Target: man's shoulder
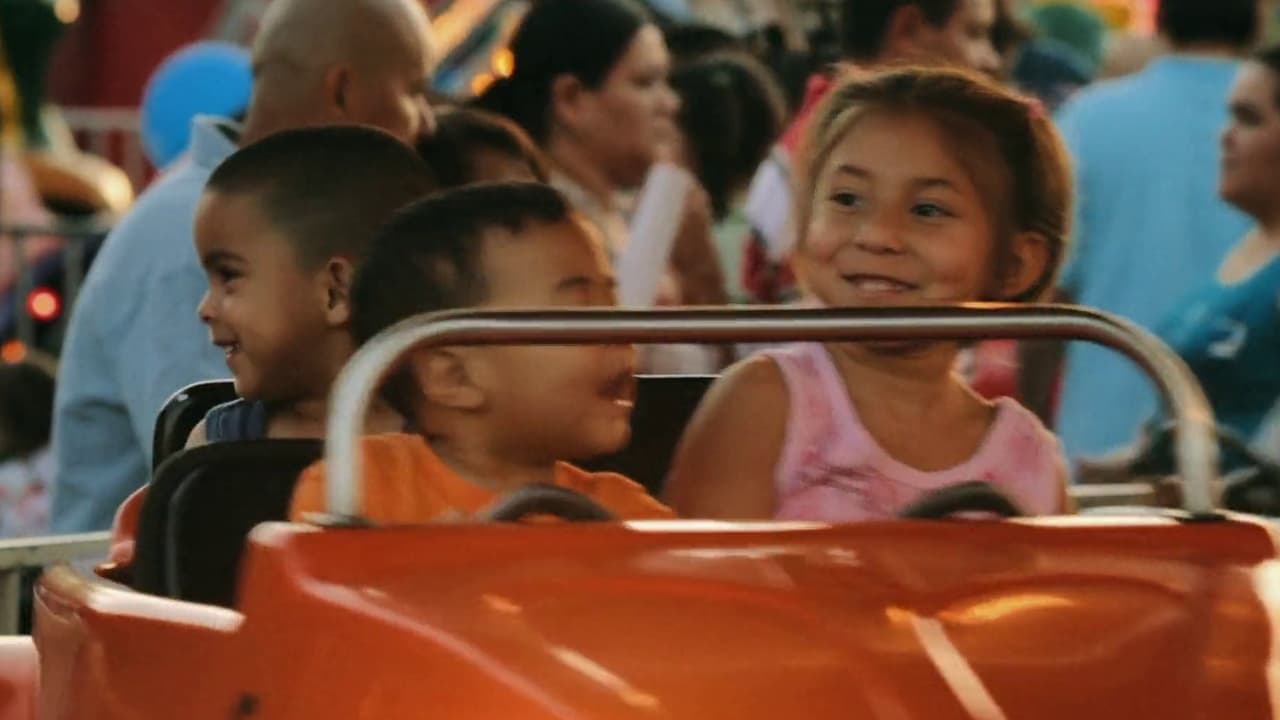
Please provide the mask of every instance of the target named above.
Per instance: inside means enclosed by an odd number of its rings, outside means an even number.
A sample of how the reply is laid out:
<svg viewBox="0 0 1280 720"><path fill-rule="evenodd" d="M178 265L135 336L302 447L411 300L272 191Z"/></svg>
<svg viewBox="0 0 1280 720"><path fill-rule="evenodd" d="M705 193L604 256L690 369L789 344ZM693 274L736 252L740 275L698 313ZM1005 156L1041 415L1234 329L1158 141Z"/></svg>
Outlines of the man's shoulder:
<svg viewBox="0 0 1280 720"><path fill-rule="evenodd" d="M174 270L198 272L192 238L195 209L209 173L196 168L178 169L162 178L144 192L130 210L109 233L92 267L83 290L85 296L92 297L95 292L106 292L114 298L131 288L141 288L143 280L155 280Z"/></svg>
<svg viewBox="0 0 1280 720"><path fill-rule="evenodd" d="M1112 117L1114 113L1124 113L1132 111L1136 103L1143 103L1143 97L1148 91L1148 84L1145 78L1140 75L1135 75L1100 81L1078 91L1066 102L1058 114L1060 119L1087 120Z"/></svg>

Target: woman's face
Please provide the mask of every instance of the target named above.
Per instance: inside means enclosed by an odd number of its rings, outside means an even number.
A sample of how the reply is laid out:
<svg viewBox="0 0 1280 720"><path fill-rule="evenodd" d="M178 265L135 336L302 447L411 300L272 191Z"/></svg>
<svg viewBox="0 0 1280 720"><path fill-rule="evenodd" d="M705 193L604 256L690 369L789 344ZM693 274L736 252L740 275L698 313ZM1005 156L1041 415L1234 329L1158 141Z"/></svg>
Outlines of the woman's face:
<svg viewBox="0 0 1280 720"><path fill-rule="evenodd" d="M1248 62L1241 68L1230 95L1230 120L1222 135L1222 157L1219 190L1223 198L1254 217L1271 212L1280 200L1280 97L1276 73L1260 62Z"/></svg>
<svg viewBox="0 0 1280 720"><path fill-rule="evenodd" d="M626 50L598 87L584 89L583 111L576 129L590 154L613 185L622 188L639 186L651 164L671 146L676 136L675 120L679 105L678 97L668 82L671 60L661 32L653 25L646 25L637 32Z"/></svg>

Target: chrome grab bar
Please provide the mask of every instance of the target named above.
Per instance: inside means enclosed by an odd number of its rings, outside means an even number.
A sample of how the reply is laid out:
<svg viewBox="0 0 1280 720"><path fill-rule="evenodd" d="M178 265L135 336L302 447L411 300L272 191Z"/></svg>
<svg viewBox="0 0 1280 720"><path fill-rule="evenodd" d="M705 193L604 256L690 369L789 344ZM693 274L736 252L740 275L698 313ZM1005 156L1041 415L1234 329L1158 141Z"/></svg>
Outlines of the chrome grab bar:
<svg viewBox="0 0 1280 720"><path fill-rule="evenodd" d="M337 378L331 399L326 435L328 516L336 523L360 523L361 498L359 436L373 396L396 361L413 348L472 345L644 343L691 342L712 344L811 341L975 340L988 338L1083 340L1112 348L1128 356L1153 377L1168 403L1176 424L1176 456L1184 484L1184 509L1195 517L1214 513L1213 482L1217 472L1218 451L1211 408L1195 377L1179 357L1147 331L1125 320L1075 306L984 304L903 308L771 309L704 308L647 311L625 310L531 310L500 312L456 311L427 314L407 319L378 334L357 351Z"/></svg>

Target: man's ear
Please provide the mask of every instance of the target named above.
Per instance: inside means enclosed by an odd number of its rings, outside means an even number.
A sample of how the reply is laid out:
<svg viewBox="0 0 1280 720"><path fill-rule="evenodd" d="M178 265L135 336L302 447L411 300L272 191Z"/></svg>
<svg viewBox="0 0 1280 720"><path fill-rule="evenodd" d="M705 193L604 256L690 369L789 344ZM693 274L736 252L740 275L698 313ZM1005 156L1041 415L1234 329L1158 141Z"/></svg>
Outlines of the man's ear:
<svg viewBox="0 0 1280 720"><path fill-rule="evenodd" d="M334 257L327 262L321 272L320 281L325 303L325 317L328 324L335 327L348 325L351 320L351 308L350 301L354 270L354 264L346 258Z"/></svg>
<svg viewBox="0 0 1280 720"><path fill-rule="evenodd" d="M326 113L338 118L346 118L350 116L350 98L352 83L352 70L346 65L335 65L325 72L323 83L324 104Z"/></svg>
<svg viewBox="0 0 1280 720"><path fill-rule="evenodd" d="M457 410L472 411L483 409L487 401L486 392L475 382L474 375L477 369L473 366L476 358L464 350L444 348L415 353L411 358L411 371L418 386L430 404Z"/></svg>
<svg viewBox="0 0 1280 720"><path fill-rule="evenodd" d="M1034 288L1045 276L1049 269L1052 254L1050 241L1043 234L1036 232L1022 232L1014 236L1011 241L998 292L999 299L1008 299L1021 297Z"/></svg>
<svg viewBox="0 0 1280 720"><path fill-rule="evenodd" d="M589 98L589 92L580 79L570 74L561 74L552 81L550 91L550 101L551 115L554 121L573 133L583 124Z"/></svg>
<svg viewBox="0 0 1280 720"><path fill-rule="evenodd" d="M893 11L886 26L880 53L882 60L897 61L913 58L920 54L921 34L929 29L928 20L921 8L916 3L906 3Z"/></svg>

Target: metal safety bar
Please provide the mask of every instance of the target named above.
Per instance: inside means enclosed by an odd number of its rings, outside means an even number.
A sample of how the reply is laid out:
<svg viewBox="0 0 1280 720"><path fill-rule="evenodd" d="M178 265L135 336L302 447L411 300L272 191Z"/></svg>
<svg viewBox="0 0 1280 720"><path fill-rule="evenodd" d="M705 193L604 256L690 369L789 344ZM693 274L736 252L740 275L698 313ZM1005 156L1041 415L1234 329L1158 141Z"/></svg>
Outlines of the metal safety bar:
<svg viewBox="0 0 1280 720"><path fill-rule="evenodd" d="M99 532L54 536L0 540L0 635L13 635L19 632L22 591L21 574L24 569L43 567L52 564L82 560L103 558L107 555L111 536L109 532Z"/></svg>
<svg viewBox="0 0 1280 720"><path fill-rule="evenodd" d="M1200 386L1182 360L1152 334L1127 321L1081 307L990 304L904 308L747 309L719 308L648 311L586 310L491 312L457 311L414 316L378 334L357 351L338 376L331 402L326 433L327 482L326 493L328 513L335 522L359 523L362 504L360 432L374 395L397 361L413 348L472 345L648 343L773 343L793 341L847 342L852 341L1019 339L1083 340L1105 346L1127 355L1153 377L1168 404L1176 425L1176 456L1184 482L1184 509L1194 516L1209 516L1214 512L1213 481L1217 474L1218 451L1211 409Z"/></svg>

